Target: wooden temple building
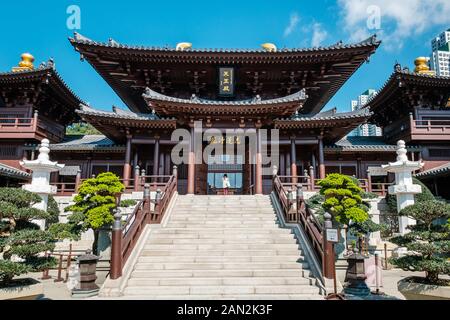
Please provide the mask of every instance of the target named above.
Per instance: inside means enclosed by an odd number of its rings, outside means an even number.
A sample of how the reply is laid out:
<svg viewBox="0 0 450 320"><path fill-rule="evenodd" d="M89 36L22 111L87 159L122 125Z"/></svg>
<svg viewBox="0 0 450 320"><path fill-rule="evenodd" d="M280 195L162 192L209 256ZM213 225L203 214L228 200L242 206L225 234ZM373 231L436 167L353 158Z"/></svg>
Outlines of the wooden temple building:
<svg viewBox="0 0 450 320"><path fill-rule="evenodd" d="M83 59L90 64L124 102L128 110L115 107L109 112L97 109L86 104L69 89L56 71L52 61L35 68L31 56L25 55L19 68L0 74L0 180L2 185L28 179L29 175L20 168L19 160L34 158L39 141L46 136L52 143L52 159L66 164L66 168L52 178L62 193L73 193L81 180L108 170L119 175L129 190L140 190L144 181L171 174L173 164L170 152L179 141L173 141L172 134L178 128L195 134L194 124L201 121L203 130L215 129L223 133L230 129L254 129L258 142L255 154L251 154L248 139L222 139L223 144L244 145L245 155L243 162L236 161L235 155L225 155L225 163L218 164L211 160L181 164L178 169L178 186L180 194L212 194L220 192L222 175L228 174L234 193L243 194L271 193L272 176L263 172L264 163L260 162L262 145L260 129L279 129L279 174L294 182L309 183L313 188L315 180L336 172L364 179L369 190L383 190L391 177L376 174L376 168L395 159L395 143L403 138L409 147L410 157L423 160L426 164L423 177L437 191L442 179L428 171L450 163L450 78L434 76L419 67L413 72L398 66L378 95L364 109L340 114L335 109L323 111L324 107L349 78L375 53L381 42L374 37L353 45L340 43L327 47L300 49L276 49L273 45L261 50L197 49L182 45L176 48L129 46L111 40L102 44L75 33L70 43ZM69 136L64 134L66 126L80 121L91 123L101 135ZM355 127L368 122L383 127L384 137L357 137L348 135ZM203 142L200 146L189 141L190 159L195 156L194 150L206 148L212 141Z"/></svg>

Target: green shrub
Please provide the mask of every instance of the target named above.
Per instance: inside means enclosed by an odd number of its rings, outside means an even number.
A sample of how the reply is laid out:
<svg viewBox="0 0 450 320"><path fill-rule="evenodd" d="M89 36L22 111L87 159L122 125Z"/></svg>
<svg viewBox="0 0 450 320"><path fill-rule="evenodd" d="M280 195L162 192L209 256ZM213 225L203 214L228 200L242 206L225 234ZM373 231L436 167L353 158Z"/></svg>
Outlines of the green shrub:
<svg viewBox="0 0 450 320"><path fill-rule="evenodd" d="M69 237L75 239L79 238L81 232L91 229L94 231L94 237L93 250L94 254L98 254L97 250L97 246L100 229L105 226L110 225L114 220L112 210L116 207L115 200L115 194L123 192L125 188L120 181L118 176L110 172L103 173L94 178L86 180L82 183L77 194L74 199L75 204L66 208L65 212L73 212L68 218L69 223L65 224L57 224L53 225L51 230L56 237Z"/></svg>
<svg viewBox="0 0 450 320"><path fill-rule="evenodd" d="M39 226L32 222L34 219L49 219L51 215L47 212L33 208L34 205L42 200L38 195L25 190L13 188L0 188L0 254L4 260L0 260L0 286L8 285L14 277L30 272L37 272L56 265L55 258L40 256L40 254L54 249L55 245L55 239L50 232L40 230ZM11 261L14 256L20 258L21 262Z"/></svg>
<svg viewBox="0 0 450 320"><path fill-rule="evenodd" d="M131 199L127 199L129 200L124 200L120 202L120 207L124 208L128 208L131 207L136 206L137 202L138 201Z"/></svg>
<svg viewBox="0 0 450 320"><path fill-rule="evenodd" d="M433 223L438 219L450 217L450 205L443 202L435 201L424 201L408 207L401 211L400 215L407 216L416 220L418 225L408 226L411 232L403 236L397 237L391 240L393 242L408 249L411 253L403 257L390 259L393 264L406 271L425 271L427 282L431 284L439 284L439 274L450 275L450 263L448 259L450 258L450 233L447 226L440 225Z"/></svg>
<svg viewBox="0 0 450 320"><path fill-rule="evenodd" d="M368 209L363 203L362 198L363 190L358 186L357 182L354 178L340 174L331 174L319 182L321 189L320 194L325 197L325 201L323 205L324 210L330 212L336 221L344 225L349 225L350 221L358 223L364 222L369 218Z"/></svg>

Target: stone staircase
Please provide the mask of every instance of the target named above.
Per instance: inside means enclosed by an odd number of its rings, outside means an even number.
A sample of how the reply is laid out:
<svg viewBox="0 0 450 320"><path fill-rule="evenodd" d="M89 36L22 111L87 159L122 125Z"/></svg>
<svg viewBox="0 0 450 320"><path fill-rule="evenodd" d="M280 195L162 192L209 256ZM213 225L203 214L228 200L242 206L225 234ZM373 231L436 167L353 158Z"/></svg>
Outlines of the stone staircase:
<svg viewBox="0 0 450 320"><path fill-rule="evenodd" d="M167 223L160 228L153 230L146 239L142 239L145 243L123 291L123 299L259 299L264 300L287 299L323 299L319 289L299 246L290 230L279 228L276 215L269 196L179 196Z"/></svg>

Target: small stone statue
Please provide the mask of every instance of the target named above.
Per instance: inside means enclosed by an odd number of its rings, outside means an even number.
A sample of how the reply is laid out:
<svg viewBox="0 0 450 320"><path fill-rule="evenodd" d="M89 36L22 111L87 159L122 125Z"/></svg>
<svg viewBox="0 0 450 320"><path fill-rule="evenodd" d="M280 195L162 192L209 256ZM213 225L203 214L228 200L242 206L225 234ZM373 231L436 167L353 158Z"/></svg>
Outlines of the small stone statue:
<svg viewBox="0 0 450 320"><path fill-rule="evenodd" d="M80 282L80 275L79 268L77 264L76 264L69 266L68 275L67 288L71 291L78 287L78 286Z"/></svg>

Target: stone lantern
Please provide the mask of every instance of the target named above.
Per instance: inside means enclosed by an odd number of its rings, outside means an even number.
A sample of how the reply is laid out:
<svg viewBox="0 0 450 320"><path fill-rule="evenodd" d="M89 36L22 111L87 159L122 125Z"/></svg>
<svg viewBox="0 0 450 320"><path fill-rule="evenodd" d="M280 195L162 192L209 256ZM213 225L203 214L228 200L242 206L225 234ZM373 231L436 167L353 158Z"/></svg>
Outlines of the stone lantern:
<svg viewBox="0 0 450 320"><path fill-rule="evenodd" d="M412 173L422 168L424 165L421 161L416 162L408 160L406 146L404 141L400 140L397 144L397 161L381 167L389 173L395 173L396 185L389 187L389 193L397 196L397 211L399 212L405 208L415 204L414 195L422 192L422 189L420 185L413 185ZM415 225L416 221L408 217L400 216L399 219L399 224L400 234L403 235L408 232L407 227L410 225Z"/></svg>
<svg viewBox="0 0 450 320"><path fill-rule="evenodd" d="M48 196L57 193L57 186L50 186L50 177L52 172L58 172L66 166L49 160L50 147L50 141L47 139L43 139L39 151L39 155L37 160L24 160L20 162L21 166L26 169L32 171L32 183L24 186L23 189L39 195L42 199L42 201L34 206L34 208L47 211L48 205ZM43 221L35 221L42 229L45 229L45 220Z"/></svg>
<svg viewBox="0 0 450 320"><path fill-rule="evenodd" d="M358 253L354 254L347 258L348 266L345 280L346 284L345 289L345 293L360 297L364 296L368 296L371 292L365 281L367 278L365 271L365 260L367 257Z"/></svg>
<svg viewBox="0 0 450 320"><path fill-rule="evenodd" d="M83 297L88 297L92 296L97 295L99 291L99 287L96 283L97 278L96 273L97 264L100 257L93 255L89 249L85 255L80 256L78 259L80 280L78 288L74 289L72 292L72 296Z"/></svg>

